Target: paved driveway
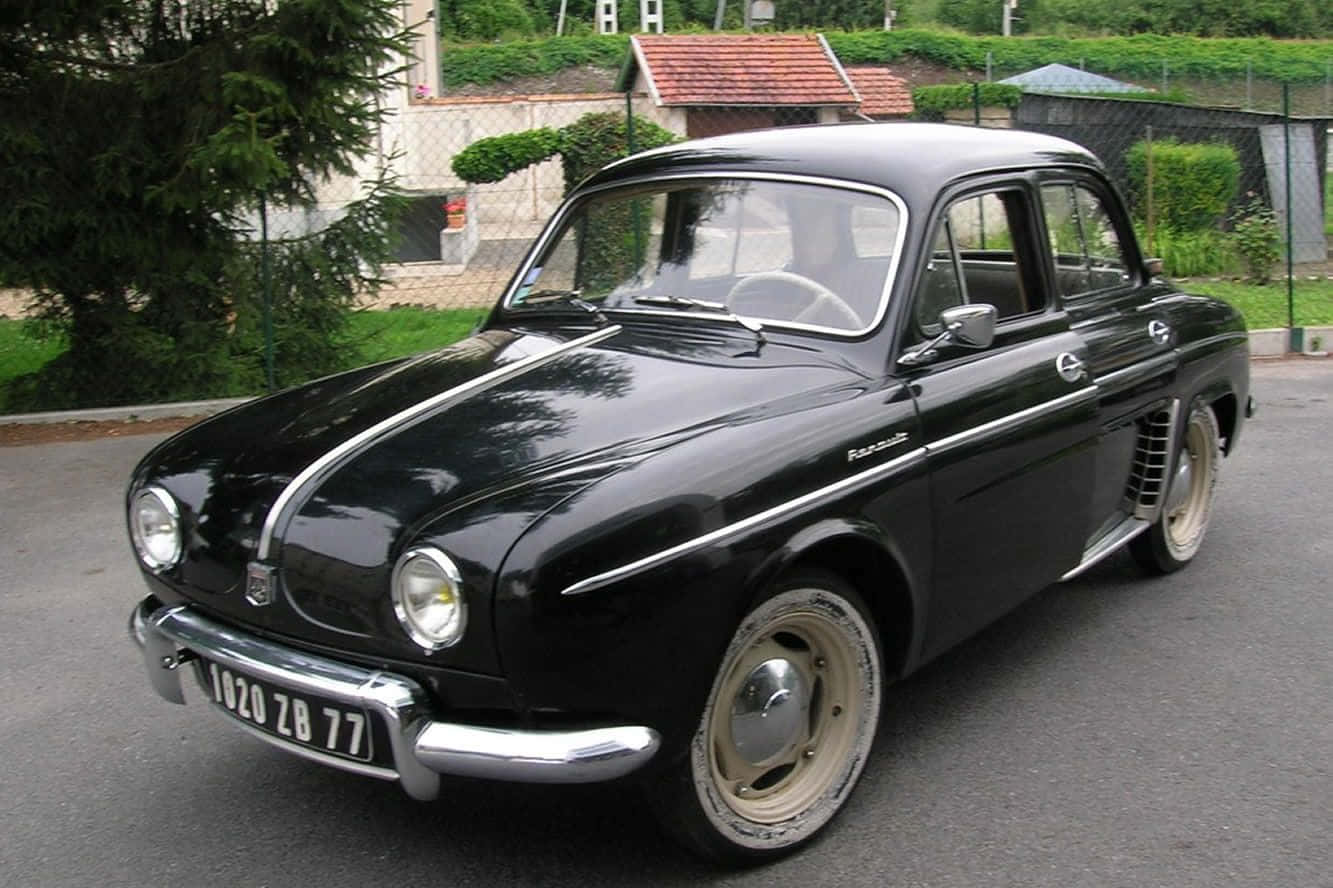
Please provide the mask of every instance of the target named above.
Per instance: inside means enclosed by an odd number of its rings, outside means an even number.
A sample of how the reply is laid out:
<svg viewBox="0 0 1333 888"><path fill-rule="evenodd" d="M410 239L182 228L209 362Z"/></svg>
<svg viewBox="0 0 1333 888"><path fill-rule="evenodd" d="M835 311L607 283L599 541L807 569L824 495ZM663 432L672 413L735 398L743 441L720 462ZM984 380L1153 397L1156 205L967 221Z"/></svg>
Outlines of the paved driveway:
<svg viewBox="0 0 1333 888"><path fill-rule="evenodd" d="M1333 522L1330 518L1333 362L1256 365L1255 389L1262 411L1248 426L1240 454L1224 463L1219 507L1200 561L1176 577L1144 582L1124 556L1114 558L1070 585L1053 587L889 693L881 734L862 785L828 837L804 853L766 869L725 874L697 864L659 836L634 795L618 789L497 786L450 780L439 803L409 802L395 786L336 773L280 754L239 733L197 703L176 708L152 695L123 625L142 589L124 539L121 496L130 467L156 439L145 437L0 450L0 882L9 885L499 885L752 884L756 885L1103 886L1333 885L1333 585Z"/></svg>

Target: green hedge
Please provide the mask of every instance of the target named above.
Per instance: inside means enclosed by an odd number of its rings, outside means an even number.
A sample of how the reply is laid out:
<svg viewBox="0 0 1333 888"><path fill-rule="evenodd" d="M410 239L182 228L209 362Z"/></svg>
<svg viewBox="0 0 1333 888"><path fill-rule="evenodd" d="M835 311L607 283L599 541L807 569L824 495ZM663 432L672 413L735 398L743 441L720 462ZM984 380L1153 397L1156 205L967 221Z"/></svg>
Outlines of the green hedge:
<svg viewBox="0 0 1333 888"><path fill-rule="evenodd" d="M1022 90L1019 86L991 83L972 84L964 83L920 87L913 89L912 94L916 118L928 120L941 120L947 111L973 108L979 102L981 106L1000 106L1012 109L1018 106L1022 98Z"/></svg>
<svg viewBox="0 0 1333 888"><path fill-rule="evenodd" d="M559 153L562 140L560 131L544 127L538 129L506 134L482 139L470 145L454 157L451 165L455 174L465 181L473 183L498 182L513 172L543 161Z"/></svg>
<svg viewBox="0 0 1333 888"><path fill-rule="evenodd" d="M443 44L441 55L442 81L445 87L457 87L466 84L487 84L519 77L550 74L584 64L618 69L627 57L629 42L627 35L591 35L493 44Z"/></svg>
<svg viewBox="0 0 1333 888"><path fill-rule="evenodd" d="M1224 144L1182 143L1171 138L1152 142L1154 216L1158 225L1180 231L1197 231L1215 227L1225 215L1237 192L1240 173L1240 163L1235 149ZM1137 215L1143 217L1146 213L1147 160L1148 142L1139 140L1126 154L1132 201Z"/></svg>
<svg viewBox="0 0 1333 888"><path fill-rule="evenodd" d="M562 156L566 192L606 164L632 153L669 144L677 139L674 134L645 118L635 115L632 147L625 115L618 112L590 113L560 130L543 128L485 138L471 144L452 160L452 169L459 178L472 183L497 182L511 174L558 154Z"/></svg>
<svg viewBox="0 0 1333 888"><path fill-rule="evenodd" d="M907 28L892 31L826 32L828 42L843 64L889 63L912 57L964 71L983 71L990 51L995 69L1009 71L1024 70L1055 62L1073 64L1082 59L1087 68L1109 76L1158 80L1165 60L1173 77L1245 78L1248 64L1256 77L1302 83L1323 83L1333 51L1333 40L1281 41L1264 38L1219 39L1148 34L1097 38L973 36L954 32ZM545 75L576 65L591 64L618 69L628 53L628 35L551 38L498 44L444 44L442 54L443 81L446 87L490 83L522 76Z"/></svg>

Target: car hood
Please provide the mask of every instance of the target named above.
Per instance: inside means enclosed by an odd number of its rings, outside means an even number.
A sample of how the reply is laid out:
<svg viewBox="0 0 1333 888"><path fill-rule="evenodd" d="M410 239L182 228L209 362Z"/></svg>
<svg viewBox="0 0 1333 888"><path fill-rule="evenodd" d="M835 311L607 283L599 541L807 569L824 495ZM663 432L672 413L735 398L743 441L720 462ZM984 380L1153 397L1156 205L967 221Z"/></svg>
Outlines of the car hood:
<svg viewBox="0 0 1333 888"><path fill-rule="evenodd" d="M607 327L594 331L488 330L443 350L322 380L233 410L181 433L150 454L137 471L135 484L161 483L182 503L189 554L179 573L186 588L204 593L213 608L285 632L281 608L249 608L239 593L247 562L258 558L310 579L308 595L288 590L288 603L307 622L335 634L370 637L387 617L388 570L415 533L449 515L563 478L591 482L621 466L767 405L861 378L853 368L819 350L779 343L756 348L752 338L706 327L685 336L680 329ZM490 556L499 559L522 527L510 525Z"/></svg>

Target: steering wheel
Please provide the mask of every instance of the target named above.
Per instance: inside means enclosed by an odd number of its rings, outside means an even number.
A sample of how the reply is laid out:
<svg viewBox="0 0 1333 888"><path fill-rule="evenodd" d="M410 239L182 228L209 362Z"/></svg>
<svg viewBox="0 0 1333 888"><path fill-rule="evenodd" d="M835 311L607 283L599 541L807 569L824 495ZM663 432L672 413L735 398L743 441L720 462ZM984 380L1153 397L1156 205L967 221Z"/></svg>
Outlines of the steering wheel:
<svg viewBox="0 0 1333 888"><path fill-rule="evenodd" d="M861 318L844 300L831 290L814 280L792 272L780 271L754 272L736 283L726 296L725 302L732 311L737 311L735 303L754 289L769 283L784 283L793 285L805 291L810 296L810 303L789 319L795 322L805 322L819 310L827 305L843 318L850 322L850 329L859 329L863 324Z"/></svg>

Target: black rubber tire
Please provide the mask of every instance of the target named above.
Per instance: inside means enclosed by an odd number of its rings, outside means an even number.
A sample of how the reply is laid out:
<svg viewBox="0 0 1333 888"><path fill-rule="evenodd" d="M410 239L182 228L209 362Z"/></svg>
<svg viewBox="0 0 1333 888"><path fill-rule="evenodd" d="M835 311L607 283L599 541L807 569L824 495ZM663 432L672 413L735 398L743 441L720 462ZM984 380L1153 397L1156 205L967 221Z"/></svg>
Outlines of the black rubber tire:
<svg viewBox="0 0 1333 888"><path fill-rule="evenodd" d="M1204 403L1195 403L1190 410L1181 434L1177 459L1170 472L1171 484L1165 492L1165 499L1170 503L1181 459L1190 459L1193 467L1189 475L1190 488L1184 503L1169 513L1165 505L1159 518L1150 528L1133 539L1129 547L1134 558L1148 574L1159 575L1175 572L1190 563L1199 551L1208 526L1215 497L1215 486L1221 457L1219 427L1213 410Z"/></svg>
<svg viewBox="0 0 1333 888"><path fill-rule="evenodd" d="M754 605L738 627L720 665L688 751L647 787L651 806L667 832L695 853L714 861L733 865L759 863L789 854L815 838L845 804L867 760L879 719L883 685L882 649L871 613L852 586L825 570L801 569L784 576ZM735 739L737 720L733 709L742 694L753 691L751 666L780 658L805 677L802 715L794 720L802 735L757 765L741 761L743 743ZM731 765L768 770L751 788L725 772Z"/></svg>

